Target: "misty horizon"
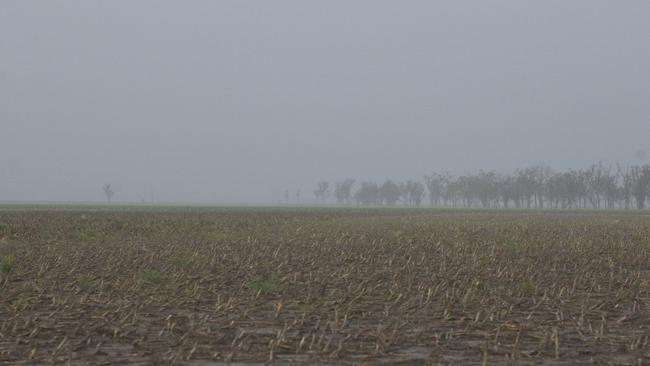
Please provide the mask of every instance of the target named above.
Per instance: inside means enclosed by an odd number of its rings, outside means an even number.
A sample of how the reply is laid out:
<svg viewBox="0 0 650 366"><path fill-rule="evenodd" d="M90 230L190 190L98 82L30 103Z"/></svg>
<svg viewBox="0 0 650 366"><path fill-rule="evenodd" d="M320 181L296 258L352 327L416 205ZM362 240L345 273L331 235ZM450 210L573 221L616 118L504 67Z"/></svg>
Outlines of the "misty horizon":
<svg viewBox="0 0 650 366"><path fill-rule="evenodd" d="M462 175L492 170L506 174L527 166L545 164L559 171L584 168L600 161L609 166L647 164L650 145L650 47L649 3L592 1L525 3L510 1L491 1L479 4L373 1L308 4L296 1L265 3L218 2L115 2L96 4L61 1L38 3L4 1L0 15L0 201L103 201L102 186L109 183L115 188L115 201L274 203L282 200L285 190L300 191L305 201L312 201L317 182L355 178L357 182L418 179L434 172Z"/></svg>

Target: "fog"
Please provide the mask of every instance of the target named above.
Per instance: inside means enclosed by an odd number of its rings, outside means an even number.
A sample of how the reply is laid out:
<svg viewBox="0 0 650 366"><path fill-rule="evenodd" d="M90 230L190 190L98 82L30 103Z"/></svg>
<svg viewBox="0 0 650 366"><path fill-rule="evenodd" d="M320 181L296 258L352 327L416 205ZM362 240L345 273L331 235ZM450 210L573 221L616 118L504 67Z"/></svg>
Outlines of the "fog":
<svg viewBox="0 0 650 366"><path fill-rule="evenodd" d="M399 1L45 1L3 0L0 4L0 200L103 201L102 185L112 183L116 201L271 203L281 200L284 191L301 189L304 200L310 200L317 181L353 178L358 180L417 179L434 171L461 174L487 168L505 172L531 164L545 163L556 169L580 168L599 161L609 164L638 164L648 159L641 151L650 150L650 6L648 1Z"/></svg>

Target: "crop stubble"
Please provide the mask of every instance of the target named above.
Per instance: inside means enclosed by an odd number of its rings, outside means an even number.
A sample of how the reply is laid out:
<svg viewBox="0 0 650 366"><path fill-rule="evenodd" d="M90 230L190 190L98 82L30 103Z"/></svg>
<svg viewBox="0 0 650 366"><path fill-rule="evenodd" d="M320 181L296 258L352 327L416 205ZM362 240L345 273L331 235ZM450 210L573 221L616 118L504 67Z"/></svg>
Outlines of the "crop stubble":
<svg viewBox="0 0 650 366"><path fill-rule="evenodd" d="M0 364L186 364L190 365L261 364L490 364L641 364L650 361L649 341L650 323L650 219L639 215L440 213L433 211L358 210L177 210L129 211L0 211L0 259L12 262L0 275Z"/></svg>

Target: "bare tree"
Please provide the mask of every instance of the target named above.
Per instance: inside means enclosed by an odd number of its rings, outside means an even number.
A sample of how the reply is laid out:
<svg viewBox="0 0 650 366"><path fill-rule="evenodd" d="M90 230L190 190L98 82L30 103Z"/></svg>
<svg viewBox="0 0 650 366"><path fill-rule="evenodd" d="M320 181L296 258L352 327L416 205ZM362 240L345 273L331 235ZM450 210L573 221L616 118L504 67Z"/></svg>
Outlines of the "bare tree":
<svg viewBox="0 0 650 366"><path fill-rule="evenodd" d="M383 185L379 188L380 200L387 205L392 206L399 200L400 194L400 186L391 180L386 180Z"/></svg>
<svg viewBox="0 0 650 366"><path fill-rule="evenodd" d="M622 197L624 201L624 208L629 210L630 206L632 197L632 193L634 181L632 174L632 169L628 167L622 169L619 165L618 170L618 174L622 181L622 185L619 190Z"/></svg>
<svg viewBox="0 0 650 366"><path fill-rule="evenodd" d="M498 199L499 191L497 183L498 179L496 172L492 171L488 172L480 171L478 176L474 183L476 188L476 193L479 198L482 207L485 208L490 207L492 203Z"/></svg>
<svg viewBox="0 0 650 366"><path fill-rule="evenodd" d="M414 206L420 206L425 193L425 188L423 184L419 182L413 181L407 181L403 186L403 191L405 195L405 199L408 204Z"/></svg>
<svg viewBox="0 0 650 366"><path fill-rule="evenodd" d="M111 186L111 184L107 184L102 187L102 189L104 194L106 198L108 203L112 203L112 199L115 193Z"/></svg>
<svg viewBox="0 0 650 366"><path fill-rule="evenodd" d="M364 182L354 195L354 199L361 205L392 205L400 202L407 206L419 206L428 191L431 206L508 208L512 205L517 208L585 208L590 207L596 209L630 208L635 206L640 209L645 209L650 192L650 165L636 166L625 168L618 167L617 171L599 162L586 168L555 173L548 166L540 164L515 170L513 174L501 175L494 171L480 171L476 174L471 174L455 177L448 174L442 175L435 173L424 177L424 183L409 180L398 183L390 179L379 185L373 182ZM333 194L339 204L349 203L352 196L350 192L355 180L347 179L342 182L337 182ZM326 182L321 182L314 194L321 200L326 199L328 186Z"/></svg>
<svg viewBox="0 0 650 366"><path fill-rule="evenodd" d="M577 206L580 192L584 191L583 185L578 172L574 171L559 173L555 174L548 179L546 183L546 187L548 202L551 208L571 208Z"/></svg>
<svg viewBox="0 0 650 366"><path fill-rule="evenodd" d="M362 205L375 205L380 203L380 195L379 188L377 184L373 182L363 182L360 187L355 194L355 198L358 203Z"/></svg>
<svg viewBox="0 0 650 366"><path fill-rule="evenodd" d="M530 208L533 207L534 199L537 187L536 171L534 167L528 167L521 170L517 170L516 174L517 176L517 183L519 187L521 194L521 199L526 208Z"/></svg>
<svg viewBox="0 0 650 366"><path fill-rule="evenodd" d="M352 197L352 187L354 186L355 180L348 178L341 182L337 182L335 186L334 193L336 199L339 204L350 204Z"/></svg>
<svg viewBox="0 0 650 366"><path fill-rule="evenodd" d="M650 188L650 165L645 165L641 167L639 166L632 167L633 186L633 194L637 204L637 208L642 210L645 209L645 204L648 193L648 189Z"/></svg>
<svg viewBox="0 0 650 366"><path fill-rule="evenodd" d="M425 184L429 194L430 206L436 207L440 205L440 201L444 199L446 192L449 179L449 174L443 176L437 173L435 173L430 176L425 176Z"/></svg>
<svg viewBox="0 0 650 366"><path fill-rule="evenodd" d="M318 186L316 190L314 190L314 195L322 204L326 203L328 196L329 183L325 181L321 181L323 182L318 182Z"/></svg>
<svg viewBox="0 0 650 366"><path fill-rule="evenodd" d="M509 208L509 204L511 200L516 200L517 195L516 192L516 183L514 178L509 176L497 176L496 188L498 195L502 202L504 208Z"/></svg>

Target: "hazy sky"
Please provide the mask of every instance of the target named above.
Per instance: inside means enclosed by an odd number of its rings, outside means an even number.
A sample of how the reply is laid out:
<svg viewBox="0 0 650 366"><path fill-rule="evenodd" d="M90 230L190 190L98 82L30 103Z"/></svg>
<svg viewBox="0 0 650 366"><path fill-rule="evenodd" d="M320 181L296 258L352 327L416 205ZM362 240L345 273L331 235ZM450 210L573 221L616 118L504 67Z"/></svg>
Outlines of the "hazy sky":
<svg viewBox="0 0 650 366"><path fill-rule="evenodd" d="M0 200L102 200L101 185L110 182L117 188L116 200L149 199L152 191L158 201L276 202L285 189L302 189L304 198L311 198L316 181L350 178L379 180L417 178L434 171L470 172L482 168L508 172L517 167L543 162L560 169L586 166L594 161L640 163L634 152L650 149L650 1L545 0L541 1L382 1L376 0L330 1L45 1L1 0L0 5Z"/></svg>

